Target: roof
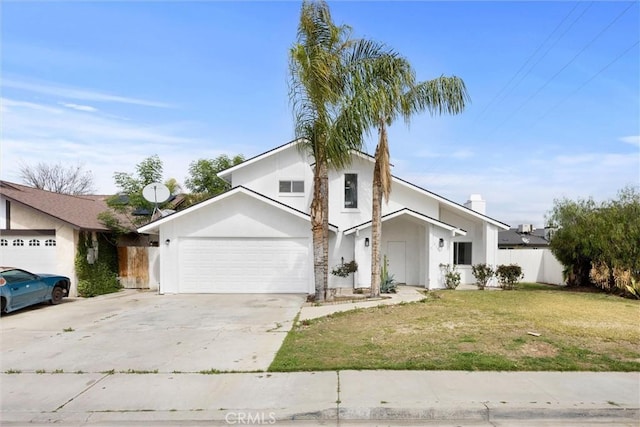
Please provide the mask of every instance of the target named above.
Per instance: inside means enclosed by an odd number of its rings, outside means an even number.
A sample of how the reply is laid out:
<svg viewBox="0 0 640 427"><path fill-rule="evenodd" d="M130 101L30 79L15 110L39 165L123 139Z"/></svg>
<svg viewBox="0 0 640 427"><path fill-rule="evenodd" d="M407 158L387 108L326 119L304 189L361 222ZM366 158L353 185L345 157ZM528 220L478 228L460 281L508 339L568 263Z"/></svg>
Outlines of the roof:
<svg viewBox="0 0 640 427"><path fill-rule="evenodd" d="M413 217L421 221L429 223L445 229L452 232L454 234L465 235L468 233L464 230L418 212L407 208L404 208L399 210L382 216L382 222L404 215ZM371 227L372 221L368 221L345 230L343 234L350 234L355 232L358 230Z"/></svg>
<svg viewBox="0 0 640 427"><path fill-rule="evenodd" d="M220 171L217 176L224 179L228 177L238 170L261 160L281 152L291 147L298 145L303 140L299 138L274 148L263 153L255 156L227 169ZM375 158L369 154L358 150L352 150L352 153L363 159L374 162Z"/></svg>
<svg viewBox="0 0 640 427"><path fill-rule="evenodd" d="M392 180L402 185L434 198L444 204L464 212L470 215L488 222L504 230L509 229L509 225L483 214L477 212L465 206L445 198L400 178L392 174ZM253 157L239 164L218 173L219 177L227 179L233 172L266 158L283 151L300 143L302 139L296 139ZM356 150L352 150L353 154L361 158L375 163L375 157L367 153Z"/></svg>
<svg viewBox="0 0 640 427"><path fill-rule="evenodd" d="M447 206L453 207L475 217L486 221L504 230L509 229L509 225L473 210L465 206L445 198L439 195L407 181L396 176L392 175L392 181L413 189L430 196Z"/></svg>
<svg viewBox="0 0 640 427"><path fill-rule="evenodd" d="M76 228L93 231L108 231L110 230L97 219L99 213L109 210L106 200L111 196L101 195L70 195L57 193L0 180L0 195L13 202L19 203L62 221Z"/></svg>
<svg viewBox="0 0 640 427"><path fill-rule="evenodd" d="M528 233L520 233L515 229L511 229L507 230L501 231L498 234L498 246L527 246L532 247L549 246L549 241L537 235Z"/></svg>
<svg viewBox="0 0 640 427"><path fill-rule="evenodd" d="M178 212L174 213L151 222L141 227L137 231L140 233L153 233L157 231L161 225L174 220L194 210L197 210L225 199L239 193L243 193L296 216L307 220L311 219L310 215L300 210L291 207L285 204L261 194L248 188L242 186L238 186L226 192L198 203ZM330 231L337 232L338 229L335 225L329 224Z"/></svg>

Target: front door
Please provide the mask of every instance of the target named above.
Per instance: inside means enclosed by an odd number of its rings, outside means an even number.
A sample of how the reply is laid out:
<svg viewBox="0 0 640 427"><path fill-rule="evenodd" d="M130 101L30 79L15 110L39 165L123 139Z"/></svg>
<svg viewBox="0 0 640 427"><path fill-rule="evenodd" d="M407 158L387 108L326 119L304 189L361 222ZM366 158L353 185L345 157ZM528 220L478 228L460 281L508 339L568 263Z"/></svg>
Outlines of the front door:
<svg viewBox="0 0 640 427"><path fill-rule="evenodd" d="M392 274L396 283L401 284L406 284L406 241L389 241L387 250L388 266L389 274Z"/></svg>

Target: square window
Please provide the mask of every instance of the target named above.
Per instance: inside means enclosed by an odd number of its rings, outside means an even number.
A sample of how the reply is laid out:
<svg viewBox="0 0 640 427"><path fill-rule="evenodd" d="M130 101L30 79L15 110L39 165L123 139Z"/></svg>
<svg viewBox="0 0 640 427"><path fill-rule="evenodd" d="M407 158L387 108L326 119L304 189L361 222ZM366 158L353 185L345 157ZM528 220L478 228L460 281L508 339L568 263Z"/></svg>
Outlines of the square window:
<svg viewBox="0 0 640 427"><path fill-rule="evenodd" d="M472 265L472 242L454 242L454 265Z"/></svg>
<svg viewBox="0 0 640 427"><path fill-rule="evenodd" d="M279 181L279 192L284 193L290 193L291 191L291 181Z"/></svg>

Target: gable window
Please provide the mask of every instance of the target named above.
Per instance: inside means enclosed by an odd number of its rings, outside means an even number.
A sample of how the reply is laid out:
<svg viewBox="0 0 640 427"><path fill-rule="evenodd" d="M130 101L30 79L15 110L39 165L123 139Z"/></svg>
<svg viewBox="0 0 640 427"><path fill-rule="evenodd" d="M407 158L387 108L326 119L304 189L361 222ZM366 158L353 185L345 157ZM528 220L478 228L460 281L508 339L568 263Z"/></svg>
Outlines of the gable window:
<svg viewBox="0 0 640 427"><path fill-rule="evenodd" d="M344 177L344 207L348 209L355 209L358 207L357 186L357 174L351 174L347 173Z"/></svg>
<svg viewBox="0 0 640 427"><path fill-rule="evenodd" d="M304 193L304 181L300 180L279 180L279 193L290 193L299 194Z"/></svg>
<svg viewBox="0 0 640 427"><path fill-rule="evenodd" d="M454 242L454 265L472 265L472 242Z"/></svg>

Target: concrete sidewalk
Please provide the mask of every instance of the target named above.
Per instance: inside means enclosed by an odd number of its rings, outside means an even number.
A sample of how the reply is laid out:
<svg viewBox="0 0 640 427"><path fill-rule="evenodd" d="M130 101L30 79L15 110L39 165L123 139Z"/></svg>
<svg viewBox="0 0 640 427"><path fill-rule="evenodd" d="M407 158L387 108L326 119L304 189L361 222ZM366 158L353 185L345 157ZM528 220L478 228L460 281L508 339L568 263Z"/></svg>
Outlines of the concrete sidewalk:
<svg viewBox="0 0 640 427"><path fill-rule="evenodd" d="M542 372L381 371L328 371L299 373L154 374L116 373L64 374L1 373L1 425L38 425L54 423L65 425L292 425L344 425L356 422L360 425L520 425L523 420L532 425L574 425L597 424L637 426L640 419L639 373Z"/></svg>

